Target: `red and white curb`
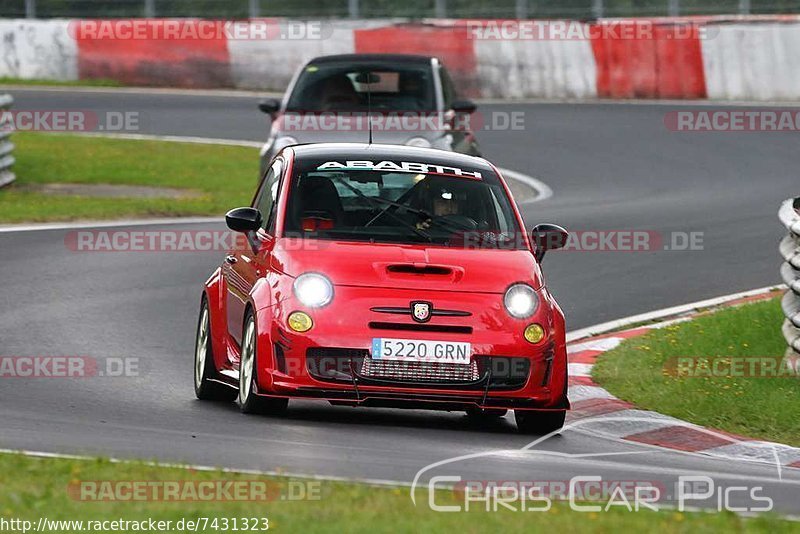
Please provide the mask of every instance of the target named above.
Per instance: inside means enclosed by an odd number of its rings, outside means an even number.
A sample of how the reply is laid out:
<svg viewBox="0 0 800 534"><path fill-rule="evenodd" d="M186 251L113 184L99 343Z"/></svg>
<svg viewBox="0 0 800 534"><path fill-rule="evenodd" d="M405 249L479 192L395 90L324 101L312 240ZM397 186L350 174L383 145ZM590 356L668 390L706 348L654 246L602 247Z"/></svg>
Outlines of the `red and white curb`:
<svg viewBox="0 0 800 534"><path fill-rule="evenodd" d="M591 377L592 368L597 358L604 353L615 348L624 340L641 336L653 329L660 328L697 316L699 310L714 306L733 306L777 296L775 286L752 291L663 311L661 316L667 320L656 323L598 335L573 333L567 348L570 374L568 395L572 405L567 424L579 421L582 429L604 437L659 447L676 451L701 454L731 460L764 462L783 467L800 468L800 448L753 439L703 427L651 411L637 409L633 404L619 399L595 383ZM627 320L629 325L640 322L632 318ZM594 330L603 330L602 325Z"/></svg>

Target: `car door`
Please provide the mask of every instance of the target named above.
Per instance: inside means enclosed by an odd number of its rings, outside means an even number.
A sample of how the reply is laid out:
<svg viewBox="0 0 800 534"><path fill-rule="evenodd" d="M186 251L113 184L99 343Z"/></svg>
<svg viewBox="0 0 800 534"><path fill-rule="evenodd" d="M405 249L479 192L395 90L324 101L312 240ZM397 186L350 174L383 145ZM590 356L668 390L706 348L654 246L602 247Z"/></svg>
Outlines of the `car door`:
<svg viewBox="0 0 800 534"><path fill-rule="evenodd" d="M279 157L272 163L263 180L251 206L260 210L262 217L261 229L257 232L252 232L246 236L246 243L243 242L226 256L223 268L227 291L226 302L228 334L241 347L245 310L250 292L257 280L265 275L269 260L274 231L272 225L275 215L280 183L285 162Z"/></svg>

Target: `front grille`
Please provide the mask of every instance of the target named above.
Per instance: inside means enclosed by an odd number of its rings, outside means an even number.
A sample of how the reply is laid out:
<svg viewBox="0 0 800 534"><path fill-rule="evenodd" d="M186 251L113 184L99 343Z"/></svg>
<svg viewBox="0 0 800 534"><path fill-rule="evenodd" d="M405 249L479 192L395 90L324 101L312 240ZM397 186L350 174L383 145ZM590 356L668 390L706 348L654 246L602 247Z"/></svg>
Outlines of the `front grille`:
<svg viewBox="0 0 800 534"><path fill-rule="evenodd" d="M477 363L474 359L469 365L446 363L412 362L386 360L375 360L365 357L359 374L366 377L403 382L445 383L450 382L473 382L481 379Z"/></svg>
<svg viewBox="0 0 800 534"><path fill-rule="evenodd" d="M367 324L372 329L383 330L411 331L428 332L454 333L467 334L471 334L473 330L470 326L447 325L408 323L380 322L374 321Z"/></svg>
<svg viewBox="0 0 800 534"><path fill-rule="evenodd" d="M531 363L528 358L518 357L488 356L475 356L474 359L477 360L479 370L482 374L489 373L489 385L490 389L518 389L524 386L528 379L530 373Z"/></svg>
<svg viewBox="0 0 800 534"><path fill-rule="evenodd" d="M519 389L525 385L531 370L531 363L528 358L518 357L491 356L475 355L469 365L432 362L411 362L391 360L372 360L369 350L346 348L309 348L306 354L306 368L311 376L322 381L345 383L353 383L354 374L359 376L366 382L372 379L377 383L393 382L400 386L404 384L425 387L448 386L468 389L483 390L486 386L487 376L489 390L508 390Z"/></svg>
<svg viewBox="0 0 800 534"><path fill-rule="evenodd" d="M369 358L369 351L362 349L338 348L309 348L306 355L306 366L309 373L313 377L321 380L336 381L352 381L351 360L354 369L359 369L362 360Z"/></svg>

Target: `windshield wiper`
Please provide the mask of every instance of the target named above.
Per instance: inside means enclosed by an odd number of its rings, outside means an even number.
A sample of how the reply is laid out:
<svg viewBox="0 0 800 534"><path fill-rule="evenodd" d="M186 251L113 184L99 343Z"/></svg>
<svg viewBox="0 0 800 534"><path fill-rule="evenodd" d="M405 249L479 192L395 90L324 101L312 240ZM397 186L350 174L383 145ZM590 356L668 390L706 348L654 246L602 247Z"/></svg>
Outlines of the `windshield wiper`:
<svg viewBox="0 0 800 534"><path fill-rule="evenodd" d="M380 207L380 203L378 199L366 196L356 188L339 177L334 175L333 179L343 185L351 191L358 197L367 201L374 207ZM433 242L432 236L417 227L417 226L406 221L400 217L390 213L389 214L392 218L400 223L428 242ZM391 202L381 198L380 201ZM369 226L368 222L365 227Z"/></svg>
<svg viewBox="0 0 800 534"><path fill-rule="evenodd" d="M441 226L448 226L452 229L463 230L474 230L474 228L459 224L455 221L438 218L423 209L412 207L406 204L400 203L386 199L378 197L370 199L388 205L381 212L363 226L367 227L379 219L385 214L392 215L388 210L393 207L402 208L423 218L430 221L433 224L437 224Z"/></svg>

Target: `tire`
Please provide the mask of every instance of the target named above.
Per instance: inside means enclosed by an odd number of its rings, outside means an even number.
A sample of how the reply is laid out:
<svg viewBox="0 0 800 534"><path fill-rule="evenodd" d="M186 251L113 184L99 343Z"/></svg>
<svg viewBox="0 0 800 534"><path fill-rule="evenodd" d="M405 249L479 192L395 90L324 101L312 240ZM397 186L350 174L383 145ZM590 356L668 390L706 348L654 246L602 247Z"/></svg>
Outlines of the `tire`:
<svg viewBox="0 0 800 534"><path fill-rule="evenodd" d="M211 331L209 309L205 294L202 299L197 328L194 361L194 389L197 398L202 400L223 401L233 401L236 397L236 390L223 384L212 381L217 375L214 363L212 348L210 341Z"/></svg>
<svg viewBox="0 0 800 534"><path fill-rule="evenodd" d="M469 418L477 421L498 419L503 417L507 414L508 410L504 409L482 409L475 406L471 406L466 409L466 414Z"/></svg>
<svg viewBox="0 0 800 534"><path fill-rule="evenodd" d="M555 432L560 431L563 427L566 415L566 410L542 411L515 410L514 415L518 430L522 434L546 435Z"/></svg>
<svg viewBox="0 0 800 534"><path fill-rule="evenodd" d="M248 414L281 415L286 411L289 399L261 397L256 394L257 386L256 376L257 362L257 339L254 315L252 311L248 311L244 324L240 361L238 402L242 413Z"/></svg>

